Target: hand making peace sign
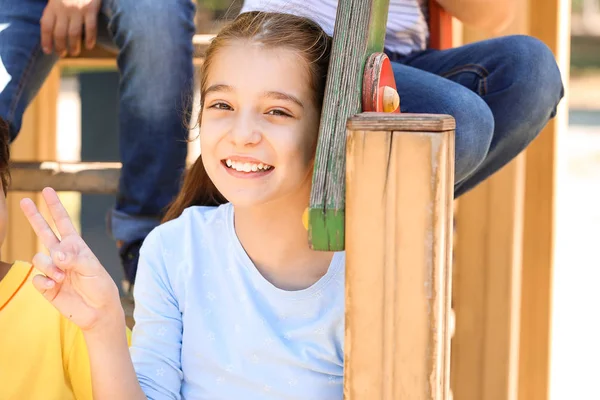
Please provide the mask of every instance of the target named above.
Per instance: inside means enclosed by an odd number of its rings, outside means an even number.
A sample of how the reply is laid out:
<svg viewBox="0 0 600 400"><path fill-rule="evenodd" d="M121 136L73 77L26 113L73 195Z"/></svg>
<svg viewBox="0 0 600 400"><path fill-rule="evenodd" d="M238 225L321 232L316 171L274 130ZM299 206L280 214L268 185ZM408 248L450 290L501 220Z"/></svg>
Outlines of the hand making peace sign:
<svg viewBox="0 0 600 400"><path fill-rule="evenodd" d="M56 236L31 199L25 198L20 203L21 208L38 237L50 253L50 257L43 253L36 254L33 259L34 266L45 275L34 276L33 284L53 306L83 330L90 330L122 312L117 286L76 230L68 214L54 190L50 188L46 188L41 192L57 228L60 238Z"/></svg>

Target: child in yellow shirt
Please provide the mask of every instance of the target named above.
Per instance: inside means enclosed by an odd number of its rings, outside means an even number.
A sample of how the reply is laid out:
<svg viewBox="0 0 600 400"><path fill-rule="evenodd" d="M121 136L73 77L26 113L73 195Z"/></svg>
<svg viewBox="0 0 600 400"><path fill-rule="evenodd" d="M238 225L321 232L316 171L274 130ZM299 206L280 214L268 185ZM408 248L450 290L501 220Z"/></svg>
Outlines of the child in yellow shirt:
<svg viewBox="0 0 600 400"><path fill-rule="evenodd" d="M77 326L59 313L32 285L31 280L39 272L28 263L17 261L12 264L0 261L0 400L83 400L92 399L90 367L87 349L82 332ZM6 236L7 214L6 195L9 179L9 155L8 132L6 124L0 118L0 247Z"/></svg>
<svg viewBox="0 0 600 400"><path fill-rule="evenodd" d="M82 334L78 327L55 310L32 285L31 278L38 273L30 264L18 260L13 265L2 262L0 269L0 347L0 399L63 400L77 399L92 400L90 368L86 345ZM1 203L5 203L3 195Z"/></svg>

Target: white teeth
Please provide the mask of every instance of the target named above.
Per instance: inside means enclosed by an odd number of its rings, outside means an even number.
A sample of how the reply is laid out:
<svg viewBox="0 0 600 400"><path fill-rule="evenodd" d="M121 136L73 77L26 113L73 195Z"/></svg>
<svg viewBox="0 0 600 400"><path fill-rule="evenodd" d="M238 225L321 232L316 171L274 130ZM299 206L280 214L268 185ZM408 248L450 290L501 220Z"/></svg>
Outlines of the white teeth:
<svg viewBox="0 0 600 400"><path fill-rule="evenodd" d="M264 171L268 170L272 168L272 166L262 163L256 164L248 162L237 162L230 159L227 159L225 163L227 166L238 171L243 172L251 172Z"/></svg>

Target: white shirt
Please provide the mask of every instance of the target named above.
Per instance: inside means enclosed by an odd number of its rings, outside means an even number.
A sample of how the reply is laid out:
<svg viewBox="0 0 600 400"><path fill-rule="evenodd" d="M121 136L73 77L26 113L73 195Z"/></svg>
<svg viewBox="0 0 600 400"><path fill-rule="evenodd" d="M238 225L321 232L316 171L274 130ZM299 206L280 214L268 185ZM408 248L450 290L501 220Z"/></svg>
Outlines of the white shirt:
<svg viewBox="0 0 600 400"><path fill-rule="evenodd" d="M407 54L413 51L424 50L427 45L429 32L426 18L427 0L390 0L385 42L385 46L389 51L400 54ZM333 35L338 0L245 0L241 12L258 11L282 12L307 17L320 24L327 34Z"/></svg>
<svg viewBox="0 0 600 400"><path fill-rule="evenodd" d="M136 302L131 354L140 384L149 399L243 400L343 400L344 278L345 253L335 253L327 273L312 286L304 290L288 291L277 288L262 276L245 252L235 233L233 222L234 208L230 203L219 207L190 207L178 218L158 227L149 234L142 247L134 292Z"/></svg>

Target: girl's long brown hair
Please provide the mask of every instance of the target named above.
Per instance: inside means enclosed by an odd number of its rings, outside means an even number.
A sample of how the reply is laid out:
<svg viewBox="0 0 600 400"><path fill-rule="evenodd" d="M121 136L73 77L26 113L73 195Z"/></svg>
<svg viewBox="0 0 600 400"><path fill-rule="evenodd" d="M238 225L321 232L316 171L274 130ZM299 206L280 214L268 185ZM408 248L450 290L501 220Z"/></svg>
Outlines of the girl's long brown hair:
<svg viewBox="0 0 600 400"><path fill-rule="evenodd" d="M237 41L246 41L264 46L268 48L283 48L292 50L298 53L306 62L310 78L310 84L314 95L313 99L317 108L321 110L323 100L331 46L331 39L322 29L319 25L309 19L288 14L259 12L242 13L233 21L221 30L211 43L206 52L205 59L201 71L201 101L203 105L207 81L211 66L219 50ZM206 173L200 156L185 175L180 192L168 208L162 222L178 218L187 207L199 205L206 206L216 206L228 202L225 198L217 189Z"/></svg>
<svg viewBox="0 0 600 400"><path fill-rule="evenodd" d="M5 197L6 197L9 184L10 184L10 139L9 124L0 117L0 180Z"/></svg>

